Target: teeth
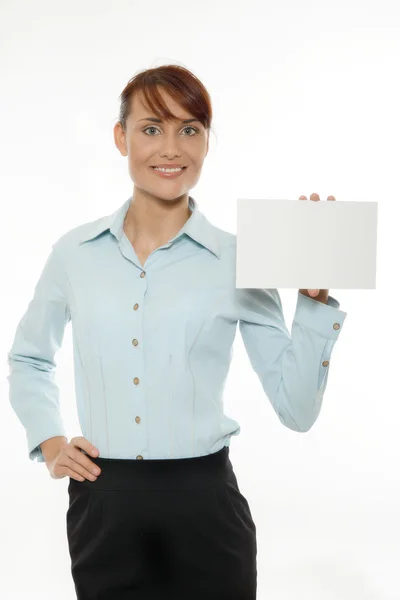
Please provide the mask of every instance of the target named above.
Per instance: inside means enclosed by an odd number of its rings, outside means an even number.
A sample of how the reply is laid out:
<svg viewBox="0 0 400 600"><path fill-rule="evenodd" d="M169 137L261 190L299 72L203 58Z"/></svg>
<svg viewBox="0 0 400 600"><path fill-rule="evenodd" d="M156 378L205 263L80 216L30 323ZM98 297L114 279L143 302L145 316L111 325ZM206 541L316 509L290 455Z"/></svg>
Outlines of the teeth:
<svg viewBox="0 0 400 600"><path fill-rule="evenodd" d="M172 169L164 168L158 168L156 167L153 169L158 170L164 172L177 172L182 170L182 168L170 168Z"/></svg>

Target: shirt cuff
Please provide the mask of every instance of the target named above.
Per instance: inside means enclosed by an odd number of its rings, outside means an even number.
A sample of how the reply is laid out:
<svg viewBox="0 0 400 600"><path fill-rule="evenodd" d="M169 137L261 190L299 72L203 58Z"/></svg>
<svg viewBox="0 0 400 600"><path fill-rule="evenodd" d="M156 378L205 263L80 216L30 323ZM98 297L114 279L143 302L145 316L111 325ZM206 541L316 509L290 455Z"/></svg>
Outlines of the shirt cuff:
<svg viewBox="0 0 400 600"><path fill-rule="evenodd" d="M303 294L299 290L295 313L293 321L299 324L315 331L325 338L333 340L337 340L348 312L339 309L340 305L337 299L333 298L332 296L328 296L328 304L323 303L316 300Z"/></svg>

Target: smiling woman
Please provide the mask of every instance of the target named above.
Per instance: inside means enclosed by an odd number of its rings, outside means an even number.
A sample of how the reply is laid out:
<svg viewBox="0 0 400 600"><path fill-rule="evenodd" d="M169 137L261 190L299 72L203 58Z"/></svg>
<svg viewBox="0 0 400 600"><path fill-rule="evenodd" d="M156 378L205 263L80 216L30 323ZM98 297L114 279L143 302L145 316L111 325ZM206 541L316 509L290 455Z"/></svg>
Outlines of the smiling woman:
<svg viewBox="0 0 400 600"><path fill-rule="evenodd" d="M114 599L131 596L199 600L256 600L256 530L249 504L240 491L229 455L230 439L240 432L240 424L224 413L223 393L232 358L237 324L252 366L280 422L294 431L307 432L319 415L333 349L346 315L331 296L328 305L299 293L291 334L286 326L278 289L236 289L236 235L210 223L189 193L199 177L208 148L212 112L210 99L202 83L191 73L180 66L168 65L137 74L123 90L120 117L114 129L116 147L127 157L135 192L113 213L65 232L54 244L8 354L11 403L27 433L29 457L46 463L53 478L70 477L67 530L72 572L78 600L103 596ZM72 325L77 408L82 434L67 442L54 375L56 356L69 320Z"/></svg>

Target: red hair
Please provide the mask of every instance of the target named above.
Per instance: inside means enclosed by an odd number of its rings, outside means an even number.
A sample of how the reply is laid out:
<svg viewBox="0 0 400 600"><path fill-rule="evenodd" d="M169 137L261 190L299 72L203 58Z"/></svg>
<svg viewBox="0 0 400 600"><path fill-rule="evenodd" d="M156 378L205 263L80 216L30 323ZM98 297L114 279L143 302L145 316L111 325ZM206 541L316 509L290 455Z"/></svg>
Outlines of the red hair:
<svg viewBox="0 0 400 600"><path fill-rule="evenodd" d="M169 121L176 117L165 104L156 86L161 86L176 102L202 123L207 130L211 129L212 114L212 108L210 96L202 82L189 70L179 65L169 64L141 71L130 79L119 97L121 101L119 121L125 131L126 121L130 113L132 95L140 91L154 114L159 118Z"/></svg>

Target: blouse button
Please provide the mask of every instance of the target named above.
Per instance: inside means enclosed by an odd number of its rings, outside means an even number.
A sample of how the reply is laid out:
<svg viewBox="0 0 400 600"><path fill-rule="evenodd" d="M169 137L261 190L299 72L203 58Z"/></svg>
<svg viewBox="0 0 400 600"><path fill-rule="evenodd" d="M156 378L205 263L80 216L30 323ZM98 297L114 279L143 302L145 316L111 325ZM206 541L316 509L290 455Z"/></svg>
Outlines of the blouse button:
<svg viewBox="0 0 400 600"><path fill-rule="evenodd" d="M133 308L135 310L137 310L139 305L136 303L135 304Z"/></svg>
<svg viewBox="0 0 400 600"><path fill-rule="evenodd" d="M138 459L143 459L143 456L139 455L135 458Z"/></svg>
<svg viewBox="0 0 400 600"><path fill-rule="evenodd" d="M143 270L140 275L141 278L145 277L145 273Z"/></svg>
<svg viewBox="0 0 400 600"><path fill-rule="evenodd" d="M335 323L333 326L334 329L337 330L340 328L340 324L339 323Z"/></svg>
<svg viewBox="0 0 400 600"><path fill-rule="evenodd" d="M136 376L133 380L133 381L136 386L139 382L139 378L137 377Z"/></svg>
<svg viewBox="0 0 400 600"><path fill-rule="evenodd" d="M322 365L325 367L329 365L329 361L327 360L326 360L322 362Z"/></svg>
<svg viewBox="0 0 400 600"><path fill-rule="evenodd" d="M138 345L138 343L137 339L133 339L132 342L133 345L136 346Z"/></svg>
<svg viewBox="0 0 400 600"><path fill-rule="evenodd" d="M135 419L136 423L140 423L141 421L140 417L139 416L135 417Z"/></svg>

